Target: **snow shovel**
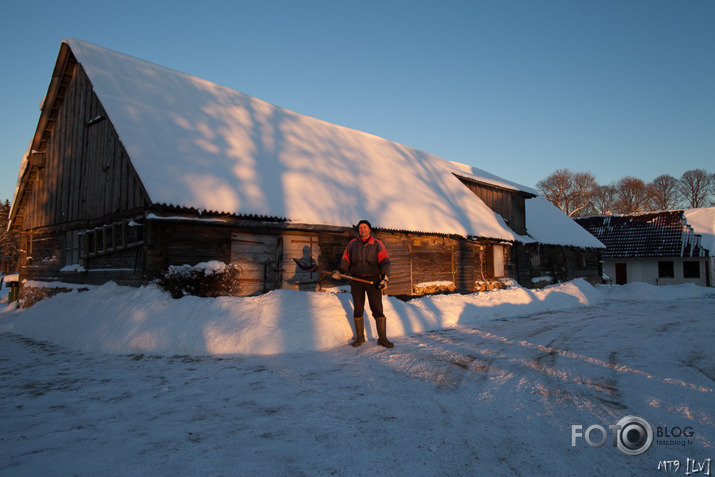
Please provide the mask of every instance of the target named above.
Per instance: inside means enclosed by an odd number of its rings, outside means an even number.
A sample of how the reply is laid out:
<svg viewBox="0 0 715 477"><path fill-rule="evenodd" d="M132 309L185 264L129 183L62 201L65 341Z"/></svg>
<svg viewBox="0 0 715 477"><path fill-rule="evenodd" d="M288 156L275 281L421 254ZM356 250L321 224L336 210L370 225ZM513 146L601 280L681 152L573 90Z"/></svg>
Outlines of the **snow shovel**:
<svg viewBox="0 0 715 477"><path fill-rule="evenodd" d="M293 258L298 267L305 271L316 272L326 275L330 275L333 273L328 271L318 269L317 264L313 265L308 265L299 259ZM342 274L342 278L346 278L346 279L365 283L375 285L374 281L371 281Z"/></svg>

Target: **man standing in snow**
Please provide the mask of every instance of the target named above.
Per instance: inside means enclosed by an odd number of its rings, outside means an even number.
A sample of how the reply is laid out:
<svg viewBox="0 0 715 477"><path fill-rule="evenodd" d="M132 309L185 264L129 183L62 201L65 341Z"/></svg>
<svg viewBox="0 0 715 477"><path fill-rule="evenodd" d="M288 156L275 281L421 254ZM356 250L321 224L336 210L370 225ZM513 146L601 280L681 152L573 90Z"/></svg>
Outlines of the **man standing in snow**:
<svg viewBox="0 0 715 477"><path fill-rule="evenodd" d="M390 259L386 249L382 242L371 236L371 222L362 219L358 224L358 237L352 240L344 250L339 270L332 271L332 277L337 280L341 279L343 274L371 281L373 284L354 281L350 283L354 306L354 320L356 339L350 344L356 348L365 342L364 323L363 317L366 293L369 303L370 309L375 320L378 333L378 344L387 348L391 348L395 346L386 338L386 319L383 312L382 291L387 287L390 271Z"/></svg>

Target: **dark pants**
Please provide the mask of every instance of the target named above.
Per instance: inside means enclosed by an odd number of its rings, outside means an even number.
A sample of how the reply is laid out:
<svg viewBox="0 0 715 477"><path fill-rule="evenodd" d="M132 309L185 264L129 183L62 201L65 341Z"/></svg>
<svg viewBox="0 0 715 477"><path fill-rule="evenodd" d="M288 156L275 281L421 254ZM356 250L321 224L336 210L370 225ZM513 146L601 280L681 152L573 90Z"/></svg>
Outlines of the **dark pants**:
<svg viewBox="0 0 715 477"><path fill-rule="evenodd" d="M351 290L354 303L354 317L363 317L365 302L365 295L367 294L370 309L374 318L380 318L384 317L382 298L382 290L377 289L374 285L355 281L351 282ZM366 277L366 279L373 280L377 279L377 277Z"/></svg>

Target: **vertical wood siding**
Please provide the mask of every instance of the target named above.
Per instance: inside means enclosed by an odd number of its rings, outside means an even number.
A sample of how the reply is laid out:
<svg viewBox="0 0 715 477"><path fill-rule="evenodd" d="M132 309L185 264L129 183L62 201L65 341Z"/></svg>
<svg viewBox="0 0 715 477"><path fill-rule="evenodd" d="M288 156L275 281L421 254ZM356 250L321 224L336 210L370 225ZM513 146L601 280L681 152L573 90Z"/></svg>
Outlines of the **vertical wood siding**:
<svg viewBox="0 0 715 477"><path fill-rule="evenodd" d="M149 199L112 125L94 92L88 79L81 66L71 63L71 79L62 97L53 106L56 110L56 115L48 125L49 131L44 158L44 167L39 168L25 207L23 226L25 230L79 221L90 221L148 205Z"/></svg>
<svg viewBox="0 0 715 477"><path fill-rule="evenodd" d="M525 198L522 193L492 187L471 181L460 177L459 179L492 210L497 213L508 222L509 227L518 234L526 234Z"/></svg>

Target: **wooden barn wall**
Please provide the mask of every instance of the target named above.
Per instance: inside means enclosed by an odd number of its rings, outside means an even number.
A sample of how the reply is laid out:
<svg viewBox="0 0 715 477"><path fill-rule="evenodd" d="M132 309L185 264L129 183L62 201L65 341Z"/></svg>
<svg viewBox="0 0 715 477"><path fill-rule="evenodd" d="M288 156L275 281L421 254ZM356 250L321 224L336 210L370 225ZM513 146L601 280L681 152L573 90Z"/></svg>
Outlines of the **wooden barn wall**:
<svg viewBox="0 0 715 477"><path fill-rule="evenodd" d="M500 189L489 187L477 183L466 181L462 181L466 186L486 204L489 208L498 213L507 220L510 220L512 216L512 194Z"/></svg>
<svg viewBox="0 0 715 477"><path fill-rule="evenodd" d="M335 282L326 274L302 270L293 259L309 264L317 264L321 270L330 271L338 268L343 251L354 235L351 231L333 232L318 230L290 230L266 227L248 228L206 223L176 222L165 220L149 220L147 224L146 244L147 278L156 278L171 265L195 265L201 262L217 260L238 265L241 269L241 295L256 295L275 289L290 289L306 291L316 291L350 283L345 280ZM380 232L374 235L386 245L392 264L388 294L410 296L421 293L418 286L427 282L453 282L459 292L473 292L475 281L485 278L484 258L486 245L451 238Z"/></svg>
<svg viewBox="0 0 715 477"><path fill-rule="evenodd" d="M58 239L56 231L46 229L30 234L23 234L21 241L21 246L27 253L21 257L20 264L22 276L31 280L46 281L57 279L59 275L62 254L61 243Z"/></svg>
<svg viewBox="0 0 715 477"><path fill-rule="evenodd" d="M512 205L511 209L512 213L509 225L517 234L523 235L527 234L525 202L526 200L524 195L520 194L514 194L512 197Z"/></svg>
<svg viewBox="0 0 715 477"><path fill-rule="evenodd" d="M145 225L145 241L144 250L146 258L146 273L149 278L157 278L171 266L192 265L213 260L229 263L231 256L231 230L225 227L181 222L156 220L146 220Z"/></svg>
<svg viewBox="0 0 715 477"><path fill-rule="evenodd" d="M563 282L577 278L584 278L593 283L600 283L602 274L601 253L595 250L587 250L564 246L535 244L520 245L514 248L512 254L513 275L522 286L532 287L536 284L531 280L540 277L552 277L554 282Z"/></svg>
<svg viewBox="0 0 715 477"><path fill-rule="evenodd" d="M32 155L24 193L20 199L18 223L25 250L21 257L21 275L32 280L61 280L69 282L101 283L110 279L133 284L141 282L143 257L135 248L91 258L84 264L90 272L83 274L59 272L66 264L67 233L86 231L119 219L128 219L142 213L149 201L145 191L107 115L95 94L83 68L70 58L65 76L65 81L54 103L43 106L52 110L38 153Z"/></svg>
<svg viewBox="0 0 715 477"><path fill-rule="evenodd" d="M96 220L109 215L145 206L149 202L144 189L114 129L81 66L74 64L74 73L62 99L58 99L56 117L50 123L51 130L46 145L44 165L37 172L37 177L24 209L23 226L25 230L51 225Z"/></svg>
<svg viewBox="0 0 715 477"><path fill-rule="evenodd" d="M411 295L413 283L412 280L414 267L412 261L412 246L408 236L403 234L396 234L376 233L375 236L382 241L389 254L391 262L391 273L387 293L391 295ZM344 243L342 247L344 249L348 243Z"/></svg>
<svg viewBox="0 0 715 477"><path fill-rule="evenodd" d="M144 272L143 266L144 258L141 246L134 246L123 248L118 248L111 252L99 254L83 259L81 266L81 272L62 269L68 264L67 257L69 244L67 230L61 227L56 226L36 229L21 234L21 247L26 253L21 254L19 264L22 277L30 280L43 281L61 281L71 283L102 284L110 280L115 281L120 284L133 285L139 285L143 282Z"/></svg>
<svg viewBox="0 0 715 477"><path fill-rule="evenodd" d="M491 209L500 215L507 221L510 228L519 234L526 234L526 225L525 198L523 194L489 186L471 181L460 177L461 181Z"/></svg>

